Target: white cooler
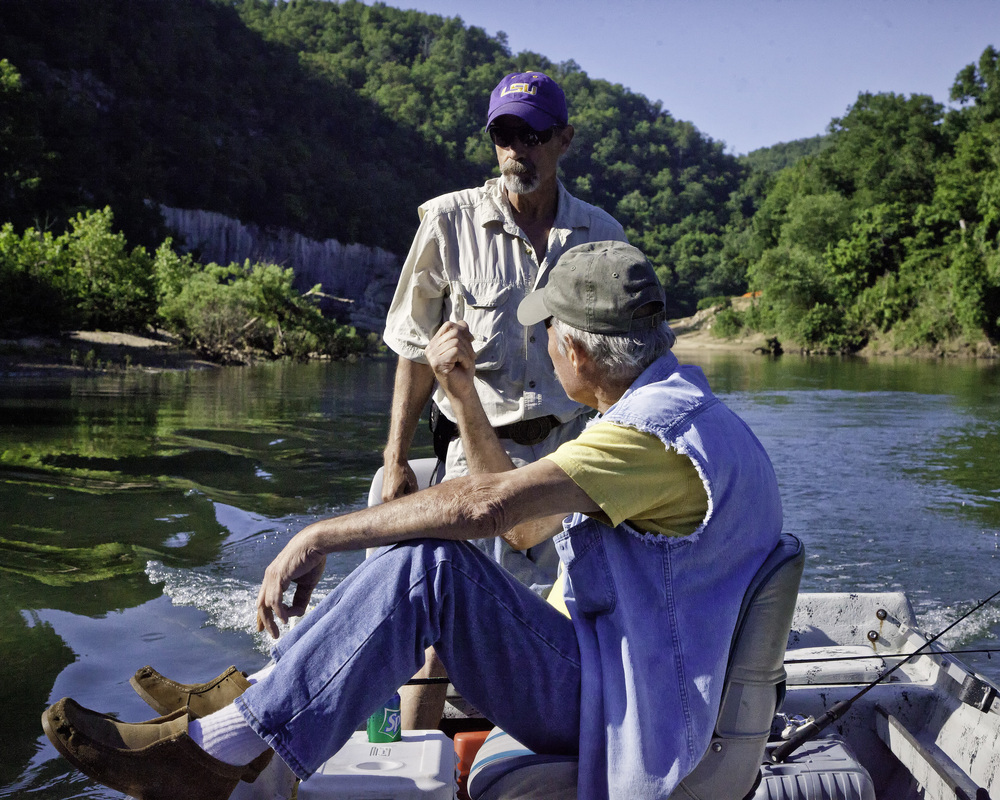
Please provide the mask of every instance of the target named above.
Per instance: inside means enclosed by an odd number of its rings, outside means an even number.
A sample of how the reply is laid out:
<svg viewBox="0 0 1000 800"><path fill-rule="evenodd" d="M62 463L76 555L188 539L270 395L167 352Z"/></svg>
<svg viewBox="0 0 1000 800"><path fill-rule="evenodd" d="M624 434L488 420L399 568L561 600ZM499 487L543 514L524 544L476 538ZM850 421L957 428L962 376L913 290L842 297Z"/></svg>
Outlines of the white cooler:
<svg viewBox="0 0 1000 800"><path fill-rule="evenodd" d="M431 800L454 800L457 788L455 774L457 759L452 740L439 730L404 731L401 741L392 743L369 743L366 731L357 731L343 748L327 761L307 780L299 783L297 795L299 800Z"/></svg>

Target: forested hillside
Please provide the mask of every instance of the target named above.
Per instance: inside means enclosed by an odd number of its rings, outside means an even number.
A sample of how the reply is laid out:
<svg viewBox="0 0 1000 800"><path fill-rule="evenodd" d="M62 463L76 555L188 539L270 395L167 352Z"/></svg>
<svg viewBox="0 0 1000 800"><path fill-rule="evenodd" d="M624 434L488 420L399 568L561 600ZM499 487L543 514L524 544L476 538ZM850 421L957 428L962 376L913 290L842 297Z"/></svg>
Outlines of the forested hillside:
<svg viewBox="0 0 1000 800"><path fill-rule="evenodd" d="M833 120L822 150L775 174L749 226L733 243L751 288L761 292L761 303L749 313L732 317L733 328L746 323L760 330L776 330L798 344L813 350L851 352L877 341L882 348L939 350L966 346L994 352L1000 333L1000 74L997 51L991 47L958 74L950 95L959 105L950 111L927 95L862 94L843 117Z"/></svg>
<svg viewBox="0 0 1000 800"><path fill-rule="evenodd" d="M130 245L154 251L166 237L156 205L216 211L249 223L405 252L415 228L418 202L442 192L478 183L495 172L495 157L482 129L490 90L510 70L544 69L565 87L577 136L562 166L569 191L613 213L657 266L676 316L711 298L754 290L763 293L750 312L724 312L717 330L734 333L744 326L771 332L808 349L850 352L876 341L934 349L951 340L976 345L998 337L1000 258L997 254L1000 81L992 47L957 76L953 97L962 107L951 111L930 97L865 94L820 138L782 144L738 159L658 103L585 73L573 62L554 64L542 54L511 52L505 38L451 19L374 4L296 0L4 0L0 5L0 223L10 223L0 248L0 329L17 315L2 308L10 286L39 288L77 309L95 306L83 296L97 284L77 265L56 276L30 249L46 230L53 242L91 230L76 215L101 211L106 239L120 229ZM144 314L165 320L156 298L180 292L176 268L166 270L139 294L149 298ZM211 274L222 288L234 282L228 267Z"/></svg>
<svg viewBox="0 0 1000 800"><path fill-rule="evenodd" d="M387 201L412 210L425 194L473 179L475 172L408 126L400 126L368 99L310 66L296 51L248 27L236 5L205 0L5 0L0 6L0 54L22 75L23 87L15 117L23 122L21 141L26 169L39 183L13 198L6 192L0 211L15 224L49 216L65 220L66 210L111 205L128 234L139 236L148 230L147 198L171 206L214 210L248 222L291 228L317 238L337 238L401 249L408 241L402 224L386 221Z"/></svg>
<svg viewBox="0 0 1000 800"><path fill-rule="evenodd" d="M679 311L692 305L728 217L726 201L742 180L744 169L723 148L641 96L587 75L572 63L555 65L536 53L511 54L505 40L455 20L357 2L161 0L5 0L0 6L0 51L24 80L15 115L24 129L19 137L22 183L0 203L1 217L22 226L44 218L64 220L69 210L110 205L130 239L148 234L147 198L171 206L214 210L246 221L291 228L310 236L376 245L404 254L415 227L417 203L439 193L480 182L494 173L495 157L482 129L490 90L507 71L540 67L564 84L578 136L563 170L571 191L619 216L634 238L663 268Z"/></svg>

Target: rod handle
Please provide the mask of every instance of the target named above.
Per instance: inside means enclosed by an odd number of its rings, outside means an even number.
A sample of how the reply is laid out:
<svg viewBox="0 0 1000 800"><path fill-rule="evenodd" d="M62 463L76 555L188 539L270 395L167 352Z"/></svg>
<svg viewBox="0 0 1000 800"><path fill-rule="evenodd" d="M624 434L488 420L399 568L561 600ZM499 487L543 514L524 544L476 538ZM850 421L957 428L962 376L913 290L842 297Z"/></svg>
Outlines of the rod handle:
<svg viewBox="0 0 1000 800"><path fill-rule="evenodd" d="M784 742L773 750L770 757L771 763L781 763L804 743L814 737L830 724L840 718L851 707L851 701L845 700L837 703L817 719L800 727Z"/></svg>

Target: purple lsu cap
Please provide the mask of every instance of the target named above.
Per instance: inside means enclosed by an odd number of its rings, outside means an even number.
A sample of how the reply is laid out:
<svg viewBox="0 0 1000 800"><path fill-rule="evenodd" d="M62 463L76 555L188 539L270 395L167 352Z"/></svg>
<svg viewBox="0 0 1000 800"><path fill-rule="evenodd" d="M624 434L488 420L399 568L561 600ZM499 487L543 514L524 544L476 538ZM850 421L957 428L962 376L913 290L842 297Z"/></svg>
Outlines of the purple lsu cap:
<svg viewBox="0 0 1000 800"><path fill-rule="evenodd" d="M498 116L513 115L521 118L532 128L539 131L548 129L554 126L566 126L568 122L568 113L564 92L556 82L541 72L528 72L526 73L512 73L503 78L491 94L487 123L487 128Z"/></svg>

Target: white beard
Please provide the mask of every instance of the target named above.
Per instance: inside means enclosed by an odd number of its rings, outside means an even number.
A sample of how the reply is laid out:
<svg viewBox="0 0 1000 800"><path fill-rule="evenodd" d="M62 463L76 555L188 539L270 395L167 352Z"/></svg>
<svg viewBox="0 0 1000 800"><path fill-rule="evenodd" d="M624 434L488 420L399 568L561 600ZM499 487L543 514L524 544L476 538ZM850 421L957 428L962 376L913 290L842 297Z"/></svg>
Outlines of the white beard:
<svg viewBox="0 0 1000 800"><path fill-rule="evenodd" d="M530 194L538 189L540 184L540 179L534 166L527 166L519 162L511 160L504 163L501 169L502 183L507 192L519 195L525 195Z"/></svg>

